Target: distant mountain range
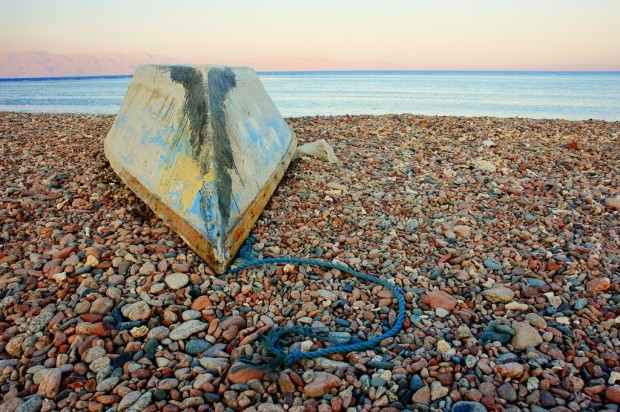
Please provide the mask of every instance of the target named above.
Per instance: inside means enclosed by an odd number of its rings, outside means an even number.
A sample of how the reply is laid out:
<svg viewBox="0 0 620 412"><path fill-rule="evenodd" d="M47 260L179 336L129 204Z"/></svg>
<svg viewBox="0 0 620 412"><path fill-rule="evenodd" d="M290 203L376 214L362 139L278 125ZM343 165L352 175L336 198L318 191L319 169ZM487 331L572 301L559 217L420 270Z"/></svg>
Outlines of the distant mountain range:
<svg viewBox="0 0 620 412"><path fill-rule="evenodd" d="M0 57L0 78L60 77L71 76L123 75L132 74L138 65L147 64L223 64L239 66L250 66L259 71L314 70L387 70L397 68L389 62L373 61L345 62L321 57L265 57L226 61L216 58L194 58L186 60L169 56L157 55L142 53L110 53L88 54L79 53L67 54L55 54L44 52L1 52Z"/></svg>

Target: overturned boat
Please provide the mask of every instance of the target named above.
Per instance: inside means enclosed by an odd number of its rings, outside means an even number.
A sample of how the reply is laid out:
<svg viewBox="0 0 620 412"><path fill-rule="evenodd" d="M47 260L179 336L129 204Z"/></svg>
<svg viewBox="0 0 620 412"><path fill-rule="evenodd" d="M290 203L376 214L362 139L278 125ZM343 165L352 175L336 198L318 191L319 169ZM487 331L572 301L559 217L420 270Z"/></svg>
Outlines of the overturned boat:
<svg viewBox="0 0 620 412"><path fill-rule="evenodd" d="M105 142L105 152L111 166L124 182L216 272L223 274L258 218L294 156L297 145L296 138L273 103L256 74L251 68L217 66L213 65L185 66L148 65L139 67L129 85L124 101Z"/></svg>

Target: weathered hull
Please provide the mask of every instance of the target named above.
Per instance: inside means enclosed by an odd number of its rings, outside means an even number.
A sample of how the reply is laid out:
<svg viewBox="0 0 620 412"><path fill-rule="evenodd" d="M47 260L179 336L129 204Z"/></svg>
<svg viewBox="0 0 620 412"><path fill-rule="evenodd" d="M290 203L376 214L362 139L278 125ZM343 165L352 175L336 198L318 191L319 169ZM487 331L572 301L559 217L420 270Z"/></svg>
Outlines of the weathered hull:
<svg viewBox="0 0 620 412"><path fill-rule="evenodd" d="M219 274L225 271L262 211L290 163L297 146L295 137L284 121L253 70L248 68L210 66L143 66L137 69L115 122L106 139L105 152L112 167L125 183L211 267Z"/></svg>

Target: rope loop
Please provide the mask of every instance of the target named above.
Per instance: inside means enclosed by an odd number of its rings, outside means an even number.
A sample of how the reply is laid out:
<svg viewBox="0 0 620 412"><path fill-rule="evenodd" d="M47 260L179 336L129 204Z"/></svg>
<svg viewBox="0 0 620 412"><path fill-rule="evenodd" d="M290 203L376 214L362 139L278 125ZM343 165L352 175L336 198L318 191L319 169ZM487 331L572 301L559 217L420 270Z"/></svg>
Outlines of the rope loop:
<svg viewBox="0 0 620 412"><path fill-rule="evenodd" d="M295 327L272 329L264 338L265 350L275 357L265 365L258 365L248 362L244 363L243 367L262 369L280 366L291 367L302 359L310 360L335 354L349 353L355 351L357 352L377 347L384 339L394 336L401 330L405 317L405 302L402 292L392 284L387 281L374 276L358 272L351 268L332 262L312 259L284 257L282 258L270 258L248 261L230 269L227 273L234 274L249 267L283 263L287 264L306 265L336 269L360 279L378 284L385 287L393 292L398 302L398 316L394 325L386 332L365 341L355 341L319 349L311 352L303 352L298 349L294 349L287 353L282 349L281 344L285 335L295 334L322 339L328 342L334 343L333 339L316 333L318 329L310 327Z"/></svg>

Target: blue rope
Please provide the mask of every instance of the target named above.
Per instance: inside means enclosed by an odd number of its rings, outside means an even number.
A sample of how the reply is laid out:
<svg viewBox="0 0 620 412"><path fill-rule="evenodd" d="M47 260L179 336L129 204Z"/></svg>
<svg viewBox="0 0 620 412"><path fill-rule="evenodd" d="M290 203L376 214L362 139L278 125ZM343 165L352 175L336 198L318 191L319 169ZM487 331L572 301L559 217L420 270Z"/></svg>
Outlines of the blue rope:
<svg viewBox="0 0 620 412"><path fill-rule="evenodd" d="M265 338L266 350L275 356L274 360L265 365L259 366L246 362L247 366L260 369L274 369L279 366L291 367L300 360L304 359L308 360L331 355L371 349L376 347L385 339L396 335L402 327L405 317L405 302L402 292L389 282L374 276L358 272L348 267L332 262L311 259L282 257L284 258L267 258L259 260L254 260L243 263L229 270L229 274L234 274L248 267L282 263L325 267L339 270L363 280L379 284L391 290L398 300L398 318L394 325L383 334L365 341L361 341L328 347L309 352L303 352L298 349L294 349L288 353L281 348L281 340L285 335L294 334L318 338L331 342L334 342L327 337L318 333L327 329L323 328L300 327L280 328L269 333Z"/></svg>

